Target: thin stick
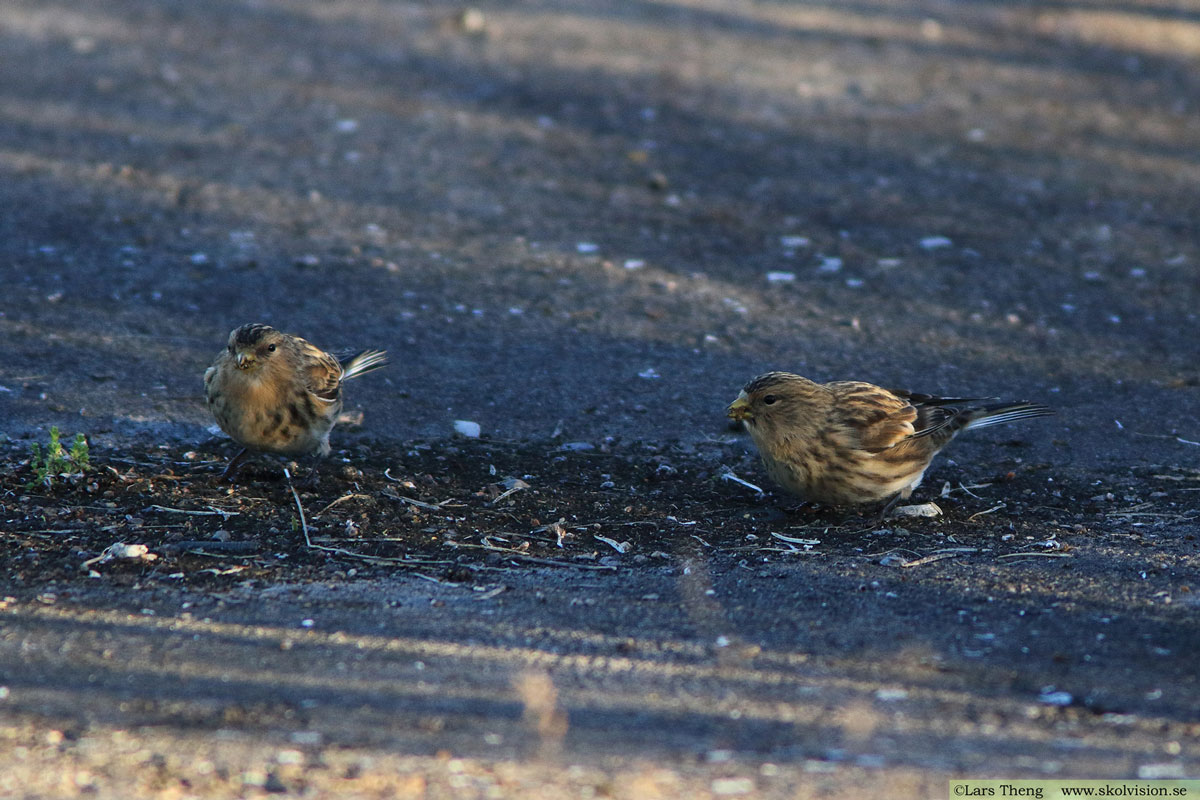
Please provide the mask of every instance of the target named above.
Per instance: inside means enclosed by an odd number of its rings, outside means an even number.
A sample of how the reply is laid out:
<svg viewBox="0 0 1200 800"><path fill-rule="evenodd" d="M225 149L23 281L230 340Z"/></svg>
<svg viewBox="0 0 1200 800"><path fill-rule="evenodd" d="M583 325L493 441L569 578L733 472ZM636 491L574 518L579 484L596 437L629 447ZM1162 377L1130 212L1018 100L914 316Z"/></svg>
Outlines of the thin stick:
<svg viewBox="0 0 1200 800"><path fill-rule="evenodd" d="M791 544L812 545L816 545L821 543L820 540L814 539L806 539L788 536L775 532L771 532L772 537Z"/></svg>
<svg viewBox="0 0 1200 800"><path fill-rule="evenodd" d="M358 498L367 499L371 499L369 495L352 493L340 497L331 502L320 511L315 514L314 518L319 517L335 506L346 500Z"/></svg>
<svg viewBox="0 0 1200 800"><path fill-rule="evenodd" d="M1020 552L1004 554L997 556L997 559L1006 559L1026 556L1056 558L1068 558L1073 556L1069 553L1053 552L1041 552L1027 551L1025 552Z"/></svg>
<svg viewBox="0 0 1200 800"><path fill-rule="evenodd" d="M945 559L954 558L960 556L961 552L945 552L941 553L937 553L913 560L901 563L899 566L903 568L910 568L934 562Z"/></svg>
<svg viewBox="0 0 1200 800"><path fill-rule="evenodd" d="M301 502L297 492L293 485L290 473L288 469L284 466L283 471L288 487L292 494L297 508L304 538L307 546L311 548L314 547L311 541L307 524ZM332 548L320 547L318 549L328 550Z"/></svg>
<svg viewBox="0 0 1200 800"><path fill-rule="evenodd" d="M765 495L764 490L753 484L738 477L731 469L720 474L720 478L723 480L731 481L750 489L761 495Z"/></svg>
<svg viewBox="0 0 1200 800"><path fill-rule="evenodd" d="M213 510L205 511L182 509L175 508L158 505L150 505L149 509L163 512L176 513L198 516L220 516L224 519L233 516L240 515L240 512L230 512L210 506L208 507Z"/></svg>
<svg viewBox="0 0 1200 800"><path fill-rule="evenodd" d="M384 493L384 496L392 499L396 499L414 506L434 511L444 511L448 509L441 503L450 503L449 499L438 504L432 504L395 493ZM458 505L453 507L461 507L462 503Z"/></svg>
<svg viewBox="0 0 1200 800"><path fill-rule="evenodd" d="M967 518L967 521L973 521L975 518L989 514L1002 509L1006 507L1006 503L1002 502L996 506L974 514Z"/></svg>
<svg viewBox="0 0 1200 800"><path fill-rule="evenodd" d="M509 548L501 548L493 546L479 545L463 542L454 542L453 547L458 548L480 549L502 554L506 557L518 559L532 563L539 564L588 570L613 571L617 567L606 565L588 565L531 556Z"/></svg>

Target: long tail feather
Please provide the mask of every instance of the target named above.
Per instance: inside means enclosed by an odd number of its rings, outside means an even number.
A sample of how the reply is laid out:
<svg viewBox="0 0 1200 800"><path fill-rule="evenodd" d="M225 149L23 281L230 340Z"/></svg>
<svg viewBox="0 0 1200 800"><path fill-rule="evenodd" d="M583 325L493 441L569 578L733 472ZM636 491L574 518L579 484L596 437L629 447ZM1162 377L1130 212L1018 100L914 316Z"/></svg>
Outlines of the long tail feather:
<svg viewBox="0 0 1200 800"><path fill-rule="evenodd" d="M968 430L1000 424L1004 424L1022 419L1052 415L1056 412L1050 407L1037 403L1017 403L999 404L982 408L982 415L968 422L964 429Z"/></svg>
<svg viewBox="0 0 1200 800"><path fill-rule="evenodd" d="M343 370L342 381L348 380L378 369L388 364L385 351L373 350L366 350L356 355L343 363Z"/></svg>

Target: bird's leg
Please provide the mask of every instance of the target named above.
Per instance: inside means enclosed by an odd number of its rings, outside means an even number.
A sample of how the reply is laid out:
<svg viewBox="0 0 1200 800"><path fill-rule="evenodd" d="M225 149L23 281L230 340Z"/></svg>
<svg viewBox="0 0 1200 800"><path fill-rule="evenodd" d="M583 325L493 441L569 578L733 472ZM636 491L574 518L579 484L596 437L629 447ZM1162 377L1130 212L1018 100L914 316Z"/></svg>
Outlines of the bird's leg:
<svg viewBox="0 0 1200 800"><path fill-rule="evenodd" d="M882 525L887 519L891 512L903 497L903 493L901 492L894 495L885 505L878 516L875 522L876 525Z"/></svg>
<svg viewBox="0 0 1200 800"><path fill-rule="evenodd" d="M319 469L320 461L318 457L314 456L309 461L309 465L304 477L295 483L298 487L308 491L316 490L319 486ZM299 472L300 468L299 463L291 462L295 472Z"/></svg>
<svg viewBox="0 0 1200 800"><path fill-rule="evenodd" d="M801 516L799 515L814 516L818 514L823 510L821 506L810 501L802 501L799 503L791 506L781 507L782 512L789 516Z"/></svg>
<svg viewBox="0 0 1200 800"><path fill-rule="evenodd" d="M243 449L233 457L227 465L220 477L222 481L226 480L233 481L233 477L248 451L247 447Z"/></svg>

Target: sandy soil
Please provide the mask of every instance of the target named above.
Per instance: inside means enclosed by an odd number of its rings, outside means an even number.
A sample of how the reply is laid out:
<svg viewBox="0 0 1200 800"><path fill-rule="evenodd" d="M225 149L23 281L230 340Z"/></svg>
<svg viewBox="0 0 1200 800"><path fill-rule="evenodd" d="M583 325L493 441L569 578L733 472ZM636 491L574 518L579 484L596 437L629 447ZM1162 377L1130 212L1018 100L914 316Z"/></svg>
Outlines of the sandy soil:
<svg viewBox="0 0 1200 800"><path fill-rule="evenodd" d="M414 3L337 0L11 1L0 8L0 225L0 795L20 797L780 797L942 797L949 777L1200 777L1196 537L1200 529L1200 282L1197 277L1200 9L1161 3L624 2ZM772 492L746 441L721 415L744 381L771 367L942 393L1047 401L1059 416L966 435L934 467L917 499L939 503L942 516L876 525L870 512L809 511ZM216 478L234 447L211 427L199 380L232 326L257 319L334 349L388 348L394 366L350 385L349 408L363 417L334 431L335 454L294 494L277 460L257 459L232 487ZM93 470L37 482L30 453L51 427L88 436ZM454 420L479 422L481 440L454 437ZM138 558L117 558L113 544L146 545Z"/></svg>

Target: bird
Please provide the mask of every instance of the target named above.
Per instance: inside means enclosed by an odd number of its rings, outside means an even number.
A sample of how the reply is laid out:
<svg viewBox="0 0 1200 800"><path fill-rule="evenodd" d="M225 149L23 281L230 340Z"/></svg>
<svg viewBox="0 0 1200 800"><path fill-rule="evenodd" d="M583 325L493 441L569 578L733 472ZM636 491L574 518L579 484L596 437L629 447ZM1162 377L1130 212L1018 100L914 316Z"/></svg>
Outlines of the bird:
<svg viewBox="0 0 1200 800"><path fill-rule="evenodd" d="M342 383L387 365L386 351L366 350L343 362L300 337L278 331L267 324L251 323L235 328L229 335L226 346L203 375L207 404L220 428L243 448L228 464L221 479L229 478L249 450L296 456L314 453L323 457L330 452L329 435L343 406Z"/></svg>
<svg viewBox="0 0 1200 800"><path fill-rule="evenodd" d="M882 387L862 381L837 381L821 384L790 372L775 371L762 374L748 382L727 410L728 417L741 422L750 434L772 479L789 492L816 504L835 506L863 505L888 501L879 518L885 518L897 501L908 498L920 483L933 458L962 431L1053 414L1051 407L1031 402L991 402L994 398L949 398Z"/></svg>

